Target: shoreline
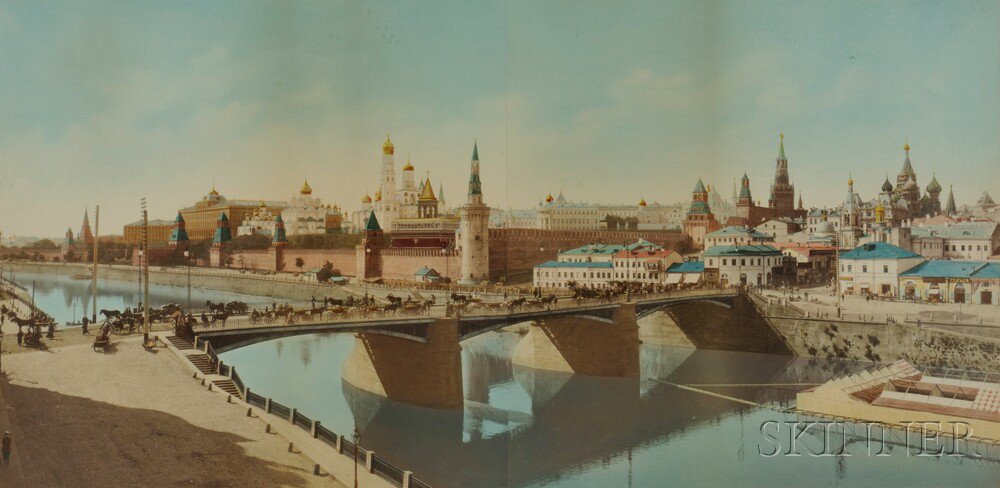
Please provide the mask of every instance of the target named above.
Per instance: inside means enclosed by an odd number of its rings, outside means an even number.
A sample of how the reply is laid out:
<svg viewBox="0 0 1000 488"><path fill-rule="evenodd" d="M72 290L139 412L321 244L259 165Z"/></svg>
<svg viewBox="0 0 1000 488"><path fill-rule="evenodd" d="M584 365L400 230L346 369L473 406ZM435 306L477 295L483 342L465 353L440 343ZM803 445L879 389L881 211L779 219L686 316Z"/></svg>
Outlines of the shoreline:
<svg viewBox="0 0 1000 488"><path fill-rule="evenodd" d="M351 292L335 285L326 285L308 282L303 278L284 273L276 275L267 275L246 273L235 270L192 267L190 271L191 287L198 288L289 300L309 302L312 297L346 298ZM8 262L4 264L5 271L12 270L16 273L23 272L57 273L68 275L78 274L82 269L88 273L91 265L83 263ZM188 268L150 267L150 283L163 285L188 286ZM98 268L98 278L128 281L135 281L137 270L137 266L101 264Z"/></svg>

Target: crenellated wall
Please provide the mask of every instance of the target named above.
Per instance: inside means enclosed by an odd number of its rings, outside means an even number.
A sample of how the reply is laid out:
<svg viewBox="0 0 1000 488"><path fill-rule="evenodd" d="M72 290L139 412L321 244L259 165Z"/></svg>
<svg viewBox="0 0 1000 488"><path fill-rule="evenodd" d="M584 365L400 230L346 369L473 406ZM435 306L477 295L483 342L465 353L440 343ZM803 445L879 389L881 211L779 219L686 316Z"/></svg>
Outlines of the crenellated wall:
<svg viewBox="0 0 1000 488"><path fill-rule="evenodd" d="M442 275L457 280L461 270L461 253L453 250L443 254L440 249L395 249L391 248L380 250L382 261L382 277L390 279L413 280L415 274L420 268L427 266L436 270Z"/></svg>

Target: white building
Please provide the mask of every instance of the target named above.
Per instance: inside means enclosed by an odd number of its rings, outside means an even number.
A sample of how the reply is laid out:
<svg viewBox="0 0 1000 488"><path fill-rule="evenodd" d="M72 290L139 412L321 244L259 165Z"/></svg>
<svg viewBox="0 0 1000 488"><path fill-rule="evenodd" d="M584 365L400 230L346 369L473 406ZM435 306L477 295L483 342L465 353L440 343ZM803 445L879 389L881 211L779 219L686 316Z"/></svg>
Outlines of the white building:
<svg viewBox="0 0 1000 488"><path fill-rule="evenodd" d="M328 231L340 231L339 227L335 229L329 228L340 224L340 208L335 206L324 205L320 198L312 196L312 190L307 181L303 185L298 195L292 197L288 207L281 213L285 226L287 235L322 234Z"/></svg>
<svg viewBox="0 0 1000 488"><path fill-rule="evenodd" d="M257 234L273 236L275 228L275 220L276 214L272 212L265 204L265 202L261 202L261 206L259 207L247 218L243 222L237 229L237 236Z"/></svg>
<svg viewBox="0 0 1000 488"><path fill-rule="evenodd" d="M613 266L611 261L585 261L581 262L573 261L550 261L535 266L533 272L533 286L540 288L568 288L571 281L581 287L594 288L605 288L612 280Z"/></svg>
<svg viewBox="0 0 1000 488"><path fill-rule="evenodd" d="M422 190L423 182L419 186L414 179L414 166L408 161L402 168L402 185L397 189L394 153L395 147L388 137L382 147L382 160L379 184L373 196L365 195L361 199L362 209L351 213L350 228L352 232L359 232L364 229L370 212L374 211L378 220L384 229L391 231L397 218L418 218L419 214L418 200ZM446 208L443 196L443 188L439 188L438 210L439 215L445 213Z"/></svg>
<svg viewBox="0 0 1000 488"><path fill-rule="evenodd" d="M728 245L740 245L761 244L775 241L773 236L759 231L756 228L744 226L729 226L707 234L704 238L704 244L706 249L713 246Z"/></svg>
<svg viewBox="0 0 1000 488"><path fill-rule="evenodd" d="M805 225L801 220L796 220L784 218L776 218L763 221L754 229L769 235L776 241L788 241L789 237L801 231Z"/></svg>
<svg viewBox="0 0 1000 488"><path fill-rule="evenodd" d="M707 248L704 254L705 279L725 286L732 285L751 285L762 286L780 283L795 278L795 262L793 258L786 256L774 246L756 244L758 245L718 245Z"/></svg>
<svg viewBox="0 0 1000 488"><path fill-rule="evenodd" d="M886 296L898 296L898 275L925 261L924 257L916 253L885 242L873 242L864 244L842 254L839 259L839 281L840 292L861 295L866 294Z"/></svg>
<svg viewBox="0 0 1000 488"><path fill-rule="evenodd" d="M912 226L910 230L913 250L928 250L930 256L961 260L987 260L1000 249L1000 224L993 222L950 222L942 224L921 224Z"/></svg>

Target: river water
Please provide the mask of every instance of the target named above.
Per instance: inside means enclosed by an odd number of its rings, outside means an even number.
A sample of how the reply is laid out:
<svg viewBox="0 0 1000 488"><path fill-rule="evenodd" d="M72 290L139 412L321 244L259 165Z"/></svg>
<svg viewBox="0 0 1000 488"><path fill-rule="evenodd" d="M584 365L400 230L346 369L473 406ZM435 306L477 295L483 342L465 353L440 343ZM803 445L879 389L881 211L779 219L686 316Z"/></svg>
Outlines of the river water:
<svg viewBox="0 0 1000 488"><path fill-rule="evenodd" d="M871 456L866 445L855 443L846 448L851 456L813 457L805 450L795 450L802 456L760 456L774 451L773 443L760 433L765 421L795 421L797 416L677 388L669 384L705 384L817 383L863 368L869 364L758 354L699 350L642 344L639 378L601 378L542 371L513 366L509 358L521 335L507 332L487 333L462 343L465 410L447 411L411 406L359 390L341 379L342 364L356 341L351 334L315 334L261 342L222 354L225 363L234 365L251 389L301 411L333 431L348 437L356 425L363 437L360 444L436 487L529 487L790 486L871 486L880 488L933 486L1000 487L1000 462L958 457L918 457L902 447L892 448L890 456ZM36 303L62 323L89 311L91 282L59 274L21 273L14 277L30 291L34 283ZM780 407L793 403L796 387L703 386L713 392ZM141 296L137 282L99 280L98 308L119 309L136 304ZM150 285L151 305L186 304L187 287ZM192 302L240 300L261 306L272 299L192 288ZM821 452L822 438L813 430L803 437L812 452ZM784 447L789 442L787 431L777 436Z"/></svg>
<svg viewBox="0 0 1000 488"><path fill-rule="evenodd" d="M444 411L412 406L361 391L341 380L341 365L356 340L349 334L322 334L279 339L248 346L222 354L226 363L234 365L250 388L318 420L335 432L348 437L357 424L363 445L437 487L517 487L800 486L1000 486L1000 463L966 458L932 458L908 456L906 449L896 447L888 457L869 456L866 445L851 444L846 451L853 456L813 457L798 449L802 456L761 457L775 448L760 432L766 421L794 421L797 416L676 388L666 383L708 384L817 383L870 365L866 364L746 353L698 350L642 344L640 378L601 378L542 371L512 366L510 353L522 336L512 333L488 333L463 343L465 411ZM713 392L780 407L794 401L795 387L705 387ZM822 452L822 434L813 429L804 438L812 452Z"/></svg>
<svg viewBox="0 0 1000 488"><path fill-rule="evenodd" d="M14 274L14 281L24 287L30 296L33 290L36 305L55 318L58 324L80 321L84 315L91 317L92 299L92 282L88 279L75 279L69 275L58 273L36 273L23 272ZM99 278L98 283L97 309L122 310L127 307L135 308L142 301L142 294L137 275L135 281L129 281ZM194 309L204 309L207 300L215 302L242 301L259 308L272 303L272 298L203 289L192 287L191 292L191 303ZM150 306L157 307L171 303L187 306L187 286L149 284ZM287 303L287 300L278 300L279 303ZM10 277L5 273L5 279Z"/></svg>

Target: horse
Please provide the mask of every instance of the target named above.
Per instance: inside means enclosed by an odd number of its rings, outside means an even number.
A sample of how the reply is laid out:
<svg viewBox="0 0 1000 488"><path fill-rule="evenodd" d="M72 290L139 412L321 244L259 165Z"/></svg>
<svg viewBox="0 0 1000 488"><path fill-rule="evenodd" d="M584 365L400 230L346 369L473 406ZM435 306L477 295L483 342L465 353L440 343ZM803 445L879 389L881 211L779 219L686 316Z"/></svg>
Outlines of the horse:
<svg viewBox="0 0 1000 488"><path fill-rule="evenodd" d="M463 303L467 301L468 301L469 297L466 295L457 294L453 292L450 296L451 300L455 302Z"/></svg>
<svg viewBox="0 0 1000 488"><path fill-rule="evenodd" d="M109 310L103 309L99 312L107 318L105 319L113 319L117 318L121 316L122 312L121 312L117 310Z"/></svg>

